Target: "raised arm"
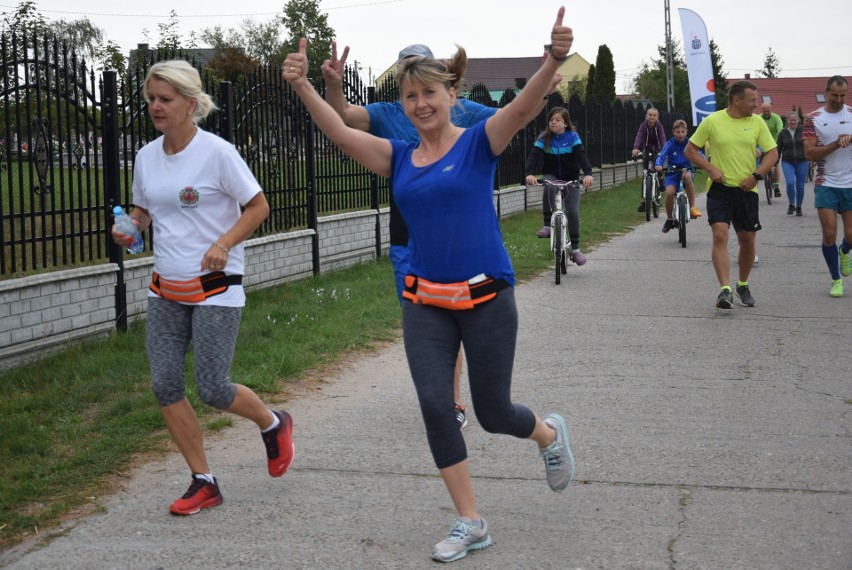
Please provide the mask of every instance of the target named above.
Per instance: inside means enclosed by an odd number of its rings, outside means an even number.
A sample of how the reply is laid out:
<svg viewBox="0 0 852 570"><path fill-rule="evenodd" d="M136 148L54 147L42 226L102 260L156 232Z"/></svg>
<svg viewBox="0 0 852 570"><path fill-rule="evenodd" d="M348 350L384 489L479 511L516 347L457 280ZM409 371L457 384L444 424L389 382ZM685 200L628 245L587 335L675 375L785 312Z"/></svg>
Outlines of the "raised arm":
<svg viewBox="0 0 852 570"><path fill-rule="evenodd" d="M499 155L506 147L516 132L525 125L530 114L542 104L544 97L561 62L565 60L571 48L573 40L573 34L572 29L563 25L565 7L560 7L551 34L551 44L550 53L540 68L532 77L518 96L508 105L498 110L496 114L486 122L485 129L490 142L492 151L495 155Z"/></svg>
<svg viewBox="0 0 852 570"><path fill-rule="evenodd" d="M370 115L364 107L350 104L346 99L343 90L343 72L350 48L346 46L340 59L337 58L337 46L336 41L332 41L332 58L324 61L321 68L322 73L326 86L325 100L341 117L346 125L362 131L369 132L370 126Z"/></svg>
<svg viewBox="0 0 852 570"><path fill-rule="evenodd" d="M370 170L388 178L392 172L392 149L391 142L347 126L338 114L314 89L305 76L309 65L306 56L307 38L301 38L298 52L287 55L282 68L283 77L290 85L305 105L316 124L341 150Z"/></svg>

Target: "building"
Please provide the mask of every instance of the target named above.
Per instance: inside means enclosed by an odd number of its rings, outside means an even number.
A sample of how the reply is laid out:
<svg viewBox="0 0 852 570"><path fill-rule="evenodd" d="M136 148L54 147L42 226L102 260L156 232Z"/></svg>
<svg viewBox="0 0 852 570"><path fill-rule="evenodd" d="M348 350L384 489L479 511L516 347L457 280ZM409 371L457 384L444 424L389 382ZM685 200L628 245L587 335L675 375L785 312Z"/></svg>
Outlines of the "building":
<svg viewBox="0 0 852 570"><path fill-rule="evenodd" d="M758 106L765 102L771 103L773 111L783 118L792 110L800 111L806 114L824 105L825 101L824 95L827 80L830 75L817 77L783 78L753 78L747 73L744 78L738 78L728 79L728 85L740 79L744 79L750 81L758 87Z"/></svg>
<svg viewBox="0 0 852 570"><path fill-rule="evenodd" d="M523 88L527 81L541 66L542 56L534 57L502 58L469 58L465 78L465 86L469 90L480 83L486 87L494 101L498 102L506 90ZM583 85L591 64L577 53L573 53L559 66L559 73L564 77L559 88L563 94L578 92ZM395 63L376 79L376 85L381 85L384 81L391 79L396 68Z"/></svg>

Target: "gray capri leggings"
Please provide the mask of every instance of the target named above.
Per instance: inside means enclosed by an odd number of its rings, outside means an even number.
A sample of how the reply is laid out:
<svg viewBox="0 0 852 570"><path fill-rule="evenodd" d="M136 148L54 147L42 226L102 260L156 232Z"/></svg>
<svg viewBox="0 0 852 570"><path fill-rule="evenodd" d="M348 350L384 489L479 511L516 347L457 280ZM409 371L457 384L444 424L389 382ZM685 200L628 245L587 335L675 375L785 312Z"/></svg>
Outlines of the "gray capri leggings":
<svg viewBox="0 0 852 570"><path fill-rule="evenodd" d="M239 329L242 308L204 305L186 305L156 297L149 297L147 316L147 351L151 373L152 389L159 406L164 407L176 403L185 397L184 371L186 354L192 340L194 347L194 365L196 389L201 400L216 409L228 409L236 398L236 387L231 381L229 374Z"/></svg>
<svg viewBox="0 0 852 570"><path fill-rule="evenodd" d="M579 210L581 195L581 188L569 187L566 192L566 197L564 201L564 210L566 214L568 223L567 225L568 233L573 249L579 249L580 237L580 221ZM553 197L549 187L545 185L542 194L542 207L543 211L544 225L550 226L553 207ZM545 175L542 179L549 180L555 180L555 177L551 175Z"/></svg>
<svg viewBox="0 0 852 570"><path fill-rule="evenodd" d="M453 411L454 370L460 344L463 343L468 366L471 397L475 416L486 432L506 434L527 439L535 429L535 416L526 406L512 403L510 392L518 323L514 289L510 287L500 291L497 297L470 310L455 311L403 301L403 328L406 353L426 429L428 441L438 469L453 466L467 458L466 446Z"/></svg>

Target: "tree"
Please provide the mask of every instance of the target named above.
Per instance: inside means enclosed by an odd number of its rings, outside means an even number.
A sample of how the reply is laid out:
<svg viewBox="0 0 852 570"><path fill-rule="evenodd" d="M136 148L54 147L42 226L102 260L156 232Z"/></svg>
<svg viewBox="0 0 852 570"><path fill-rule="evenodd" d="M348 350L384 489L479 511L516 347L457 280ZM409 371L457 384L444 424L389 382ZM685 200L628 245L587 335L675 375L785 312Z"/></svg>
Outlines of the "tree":
<svg viewBox="0 0 852 570"><path fill-rule="evenodd" d="M594 87L596 79L596 68L593 63L589 68L587 76L587 80L585 92L584 101L587 102L594 98Z"/></svg>
<svg viewBox="0 0 852 570"><path fill-rule="evenodd" d="M308 77L315 80L322 79L319 64L330 56L331 50L331 43L334 38L334 31L329 27L327 14L320 13L318 0L289 0L284 7L284 13L281 18L282 23L289 34L279 52L279 61L283 61L286 54L298 51L300 38L304 37L308 39L307 58L312 65L308 72Z"/></svg>
<svg viewBox="0 0 852 570"><path fill-rule="evenodd" d="M42 34L46 32L48 28L47 19L39 13L35 2L30 0L25 0L19 4L13 12L3 12L3 22L2 31L5 33L30 34L35 33Z"/></svg>
<svg viewBox="0 0 852 570"><path fill-rule="evenodd" d="M591 88L593 97L600 102L606 101L610 102L614 101L616 97L615 80L615 72L612 51L604 44L599 46L595 65L596 73L594 83Z"/></svg>
<svg viewBox="0 0 852 570"><path fill-rule="evenodd" d="M231 45L227 45L216 49L214 57L208 61L207 66L218 79L236 82L250 73L257 67L257 62L247 55L241 47Z"/></svg>
<svg viewBox="0 0 852 570"><path fill-rule="evenodd" d="M160 35L160 39L157 48L166 51L177 51L182 47L179 32L179 20L176 12L173 8L169 14L169 20L166 22L161 22L157 24Z"/></svg>
<svg viewBox="0 0 852 570"><path fill-rule="evenodd" d="M652 59L650 64L644 62L641 69L634 79L634 89L640 98L651 100L654 105L660 108L665 108L667 103L666 46L661 44L658 48L658 59ZM688 74L686 69L685 58L682 47L676 39L672 44L674 93L675 97L675 109L688 110L692 108L690 95Z"/></svg>
<svg viewBox="0 0 852 570"><path fill-rule="evenodd" d="M98 47L95 53L95 61L97 62L99 71L108 70L116 70L121 77L127 70L127 60L118 44L110 39L105 45Z"/></svg>
<svg viewBox="0 0 852 570"><path fill-rule="evenodd" d="M104 31L96 26L86 18L72 21L58 20L49 23L49 30L58 39L64 42L78 54L90 61L96 60L97 51L103 46L104 36Z"/></svg>
<svg viewBox="0 0 852 570"><path fill-rule="evenodd" d="M231 28L226 30L219 26L204 29L201 34L200 39L218 51L231 47L242 47L248 57L262 64L276 63L279 54L283 48L283 43L281 39L281 23L278 18L264 23L255 23L251 20L247 19L241 23L241 29Z"/></svg>
<svg viewBox="0 0 852 570"><path fill-rule="evenodd" d="M755 71L756 75L765 78L777 78L781 71L780 62L770 46L763 63L763 68Z"/></svg>
<svg viewBox="0 0 852 570"><path fill-rule="evenodd" d="M719 110L726 108L727 104L727 77L723 70L723 60L720 52L718 46L713 39L710 39L709 46L713 71L715 98L716 96L716 109Z"/></svg>

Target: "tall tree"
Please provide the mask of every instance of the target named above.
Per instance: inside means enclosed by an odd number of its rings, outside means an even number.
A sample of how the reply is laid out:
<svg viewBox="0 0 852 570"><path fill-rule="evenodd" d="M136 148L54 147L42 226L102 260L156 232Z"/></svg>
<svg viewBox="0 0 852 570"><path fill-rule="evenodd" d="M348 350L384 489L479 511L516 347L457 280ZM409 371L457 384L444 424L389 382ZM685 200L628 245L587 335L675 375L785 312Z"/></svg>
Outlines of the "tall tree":
<svg viewBox="0 0 852 570"><path fill-rule="evenodd" d="M50 22L49 29L60 41L66 42L68 46L74 49L77 54L83 56L89 61L93 61L104 42L104 31L96 26L86 18L71 21L59 20Z"/></svg>
<svg viewBox="0 0 852 570"><path fill-rule="evenodd" d="M331 43L335 36L333 29L328 24L328 15L319 11L319 0L289 0L285 6L281 21L288 34L283 47L279 54L280 62L289 53L298 51L300 38L304 37L308 39L307 58L314 65L309 69L308 76L313 79L320 80L321 74L318 63L323 61L329 57L331 52Z"/></svg>
<svg viewBox="0 0 852 570"><path fill-rule="evenodd" d="M157 25L160 35L160 39L157 47L161 50L170 51L175 51L182 48L179 30L180 23L176 12L173 8L169 13L169 20L166 22L159 22Z"/></svg>
<svg viewBox="0 0 852 570"><path fill-rule="evenodd" d="M614 101L616 97L615 78L615 72L612 51L604 44L599 46L595 64L596 74L594 83L592 87L592 94L594 98L601 102L605 101L610 102Z"/></svg>
<svg viewBox="0 0 852 570"><path fill-rule="evenodd" d="M771 46L770 46L764 60L762 69L754 71L759 76L765 78L777 78L781 71L781 66L777 56L774 52Z"/></svg>
<svg viewBox="0 0 852 570"><path fill-rule="evenodd" d="M596 79L596 68L593 63L589 68L587 76L587 80L584 99L587 102L594 98L594 87Z"/></svg>
<svg viewBox="0 0 852 570"><path fill-rule="evenodd" d="M726 108L727 104L727 77L723 70L723 60L718 46L712 38L709 43L714 82L714 87L716 102L716 109L719 110Z"/></svg>
<svg viewBox="0 0 852 570"><path fill-rule="evenodd" d="M204 29L200 36L202 40L218 51L236 47L242 47L248 57L262 64L276 63L278 56L282 49L283 43L281 36L281 19L274 19L268 22L256 23L246 18L241 24L240 29L234 28L225 29L220 26Z"/></svg>
<svg viewBox="0 0 852 570"><path fill-rule="evenodd" d="M35 33L42 34L46 32L48 28L47 20L38 10L35 2L31 0L23 0L12 12L2 12L3 18L2 31L4 32L21 34L22 33L30 34Z"/></svg>
<svg viewBox="0 0 852 570"><path fill-rule="evenodd" d="M652 59L650 64L644 62L641 69L634 79L634 90L641 98L651 100L656 107L665 108L667 100L666 53L666 46L661 44L658 48L658 59ZM688 76L682 47L679 41L675 40L672 44L674 92L675 96L675 108L684 111L691 109L691 102Z"/></svg>

